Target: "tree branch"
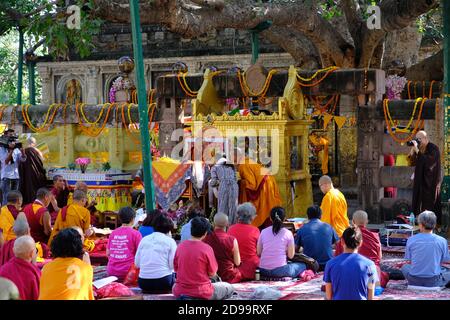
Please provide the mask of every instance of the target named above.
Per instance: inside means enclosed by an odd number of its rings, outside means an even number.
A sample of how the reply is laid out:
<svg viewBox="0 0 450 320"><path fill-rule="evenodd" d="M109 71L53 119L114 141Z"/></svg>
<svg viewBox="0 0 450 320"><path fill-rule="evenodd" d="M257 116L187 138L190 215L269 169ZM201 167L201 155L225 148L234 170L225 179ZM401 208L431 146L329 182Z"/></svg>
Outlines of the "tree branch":
<svg viewBox="0 0 450 320"><path fill-rule="evenodd" d="M439 81L443 81L444 75L443 50L441 50L434 55L428 58L423 60L407 69L406 74L406 79L413 81L433 81L431 80Z"/></svg>
<svg viewBox="0 0 450 320"><path fill-rule="evenodd" d="M31 17L36 14L37 14L46 9L49 5L53 5L58 3L60 1L57 0L44 4L40 6L34 10L22 16L26 18L27 18Z"/></svg>
<svg viewBox="0 0 450 320"><path fill-rule="evenodd" d="M340 8L344 13L348 26L349 31L353 39L358 38L360 29L364 21L360 13L359 4L353 0L340 0Z"/></svg>
<svg viewBox="0 0 450 320"><path fill-rule="evenodd" d="M360 56L357 56L357 64L361 67L366 67L369 65L375 49L388 32L405 28L417 19L421 15L439 6L439 0L405 0L401 1L395 0L385 0L380 3L381 17L381 29L368 30L366 23L362 25L362 39L359 43Z"/></svg>

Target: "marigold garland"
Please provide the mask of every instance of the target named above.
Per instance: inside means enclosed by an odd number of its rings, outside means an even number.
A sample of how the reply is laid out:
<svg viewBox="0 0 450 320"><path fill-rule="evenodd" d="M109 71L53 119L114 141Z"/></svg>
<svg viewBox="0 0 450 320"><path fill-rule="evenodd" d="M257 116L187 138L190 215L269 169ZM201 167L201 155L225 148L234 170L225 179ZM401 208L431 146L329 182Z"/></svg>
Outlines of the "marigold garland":
<svg viewBox="0 0 450 320"><path fill-rule="evenodd" d="M418 102L424 99L421 97L420 97L415 100L415 101L412 114L407 125L404 129L401 129L397 128L396 131L399 132L406 133L410 132L410 128L415 115L416 110ZM389 119L391 122L391 127L393 123L393 122L391 118L390 119L390 115L388 112Z"/></svg>
<svg viewBox="0 0 450 320"><path fill-rule="evenodd" d="M393 132L391 124L392 119L389 112L388 99L384 99L383 102L383 106L385 121L387 125L389 133L394 140L402 145L413 138L417 132L419 128L423 126L424 120L422 119L421 118L423 107L427 98L423 98L422 101L419 111L418 117L416 121L415 126L411 134L404 138L398 138L396 132Z"/></svg>
<svg viewBox="0 0 450 320"><path fill-rule="evenodd" d="M22 106L22 115L26 124L32 131L37 132L41 132L46 131L50 127L54 120L56 114L58 110L62 105L63 104L54 104L50 105L47 111L43 124L39 127L35 127L31 122L31 120L28 113L28 110L31 105L27 104ZM52 110L54 112L51 114Z"/></svg>
<svg viewBox="0 0 450 320"><path fill-rule="evenodd" d="M102 125L98 128L96 126L90 127L85 126L80 116L79 108L80 108L79 104L75 104L76 108L75 109L78 120L78 122L82 131L86 134L92 137L97 137L103 131L106 126L109 115L112 108L112 104L111 103L107 103L106 102L105 107L107 106L107 112L104 118ZM81 104L81 108L82 108L84 104Z"/></svg>
<svg viewBox="0 0 450 320"><path fill-rule="evenodd" d="M323 81L329 74L339 69L339 67L333 66L316 71L310 78L302 78L297 72L297 81L300 86L308 87L312 87L317 85ZM313 83L308 84L304 83L303 84L300 80L307 82L314 80L318 75L319 74L323 72L325 72L325 73L320 79Z"/></svg>
<svg viewBox="0 0 450 320"><path fill-rule="evenodd" d="M278 70L277 69L273 69L269 71L269 72L262 88L259 92L256 93L252 91L249 87L247 83L246 74L242 75L238 70L237 74L242 92L243 92L245 97L251 96L252 97L257 97L264 98L266 94L271 82L272 76L278 72Z"/></svg>
<svg viewBox="0 0 450 320"><path fill-rule="evenodd" d="M316 98L312 96L309 97L310 99L313 103L317 111L320 111L321 114L326 113L333 114L336 108L337 104L339 100L339 95L333 95L324 106L321 106L320 103L317 98ZM333 104L333 106L331 110L328 110L328 108L331 104L332 102Z"/></svg>

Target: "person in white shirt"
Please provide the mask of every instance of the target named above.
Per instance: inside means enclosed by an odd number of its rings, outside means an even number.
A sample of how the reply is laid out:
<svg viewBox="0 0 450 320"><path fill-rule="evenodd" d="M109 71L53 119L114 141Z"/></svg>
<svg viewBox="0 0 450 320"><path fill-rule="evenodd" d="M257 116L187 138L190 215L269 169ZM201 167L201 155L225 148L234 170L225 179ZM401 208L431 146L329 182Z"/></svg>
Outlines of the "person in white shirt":
<svg viewBox="0 0 450 320"><path fill-rule="evenodd" d="M27 158L23 148L17 148L15 142L9 142L8 148L2 147L0 149L1 175L2 204L2 205L6 205L7 201L6 197L9 191L18 191L20 178L19 173L19 162L25 162ZM8 129L5 133L6 137L11 137L14 132L12 129Z"/></svg>
<svg viewBox="0 0 450 320"><path fill-rule="evenodd" d="M154 225L155 232L143 238L140 243L135 258L135 263L136 267L140 268L138 283L139 287L146 293L165 292L171 292L172 287L175 282L174 265L174 258L177 247L175 241L172 237L171 232L174 228L174 223L167 215L163 214L155 218Z"/></svg>

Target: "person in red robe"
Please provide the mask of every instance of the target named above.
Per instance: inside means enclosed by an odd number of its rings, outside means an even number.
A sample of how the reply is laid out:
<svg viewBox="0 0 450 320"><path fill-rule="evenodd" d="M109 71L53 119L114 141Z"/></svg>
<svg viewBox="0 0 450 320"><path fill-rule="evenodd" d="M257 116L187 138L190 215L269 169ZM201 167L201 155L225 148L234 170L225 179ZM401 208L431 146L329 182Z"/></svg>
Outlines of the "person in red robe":
<svg viewBox="0 0 450 320"><path fill-rule="evenodd" d="M49 190L45 188L39 188L36 194L36 200L32 203L24 207L23 211L27 218L28 223L30 227L30 231L31 235L36 242L40 242L41 244L45 244L48 242L52 229L51 222L51 218L49 213L47 207L50 203L53 196Z"/></svg>
<svg viewBox="0 0 450 320"><path fill-rule="evenodd" d="M381 271L380 266L382 255L381 244L379 234L371 231L367 229L368 220L368 216L366 212L361 210L358 210L353 213L352 221L354 225L358 226L362 234L362 245L358 249L358 253L369 259L373 261L376 266L381 287L385 288L389 280L389 276L388 273ZM343 239L336 244L335 257L344 252L343 251Z"/></svg>
<svg viewBox="0 0 450 320"><path fill-rule="evenodd" d="M14 233L15 233L17 238L8 241L4 243L0 250L0 266L3 266L5 264L15 256L13 250L16 239L22 236L30 235L30 229L27 221L25 217L19 217L15 222L13 228Z"/></svg>
<svg viewBox="0 0 450 320"><path fill-rule="evenodd" d="M66 180L60 175L55 175L53 178L53 187L50 191L53 196L50 203L47 207L49 212L52 219L51 222L53 226L56 219L59 210L68 205L69 196L71 191L69 186Z"/></svg>
<svg viewBox="0 0 450 320"><path fill-rule="evenodd" d="M35 242L31 236L23 236L18 238L17 238L14 244L14 249L15 257L13 258L7 263L0 268L0 277L1 277L11 280L16 286L18 288L21 300L37 300L39 296L39 284L41 275L41 271L32 263L36 260L36 255L37 255Z"/></svg>
<svg viewBox="0 0 450 320"><path fill-rule="evenodd" d="M217 213L214 217L214 231L208 234L203 241L212 247L218 265L218 269L217 273L223 281L230 283L237 283L241 281L242 277L241 273L238 267L241 263L238 244L236 238L226 233L226 229L228 225L228 216L223 213Z"/></svg>

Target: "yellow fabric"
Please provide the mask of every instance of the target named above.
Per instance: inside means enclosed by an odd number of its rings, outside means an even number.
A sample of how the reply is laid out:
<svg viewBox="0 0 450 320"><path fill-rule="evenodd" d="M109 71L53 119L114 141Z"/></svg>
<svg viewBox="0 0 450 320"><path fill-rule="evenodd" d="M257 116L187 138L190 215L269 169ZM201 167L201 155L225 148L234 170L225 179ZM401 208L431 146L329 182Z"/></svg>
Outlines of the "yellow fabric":
<svg viewBox="0 0 450 320"><path fill-rule="evenodd" d="M408 161L408 156L403 154L400 154L396 156L396 159L395 166L409 166Z"/></svg>
<svg viewBox="0 0 450 320"><path fill-rule="evenodd" d="M167 180L174 171L179 167L180 163L179 161L166 157L162 157L156 161L153 161L152 164L153 169L155 169L164 180Z"/></svg>
<svg viewBox="0 0 450 320"><path fill-rule="evenodd" d="M338 190L333 188L325 194L321 204L322 214L321 220L331 225L337 233L340 238L343 232L349 225L349 220L347 216L347 203L345 198L343 194Z"/></svg>
<svg viewBox="0 0 450 320"><path fill-rule="evenodd" d="M94 300L92 284L93 280L93 270L92 266L87 264L78 258L57 258L44 266L42 270L42 274L40 282L40 289L39 300Z"/></svg>
<svg viewBox="0 0 450 320"><path fill-rule="evenodd" d="M333 116L329 114L324 114L323 119L324 119L323 122L324 120L323 125L324 125L323 128L326 129L330 121L332 120Z"/></svg>
<svg viewBox="0 0 450 320"><path fill-rule="evenodd" d="M261 165L247 158L246 158L245 163L238 165L238 172L241 179L241 186L239 192L240 203L249 201L255 206L257 215L255 219L253 220L252 225L258 227L264 223L267 218L269 218L271 209L277 206L281 206L282 202L278 187L275 178L269 174L268 170ZM259 196L256 200L251 201L247 198L246 190L257 191L265 176L268 176L262 187Z"/></svg>
<svg viewBox="0 0 450 320"><path fill-rule="evenodd" d="M339 129L341 129L345 123L347 119L346 117L342 116L334 116L334 119Z"/></svg>
<svg viewBox="0 0 450 320"><path fill-rule="evenodd" d="M320 137L316 135L311 135L309 138L313 145L318 146L323 146L323 150L319 152L318 156L321 160L321 166L322 174L327 174L328 172L329 152L329 140L323 137Z"/></svg>
<svg viewBox="0 0 450 320"><path fill-rule="evenodd" d="M88 230L90 226L90 212L85 208L77 204L72 204L68 206L65 222L62 219L62 208L58 213L48 244L50 246L53 239L60 231L66 228L73 227L80 227L84 231Z"/></svg>
<svg viewBox="0 0 450 320"><path fill-rule="evenodd" d="M16 237L15 233L13 231L13 226L15 222L15 220L11 213L7 207L8 206L3 206L2 208L1 206L0 217L0 227L3 231L3 238L5 242L11 240L15 239Z"/></svg>

